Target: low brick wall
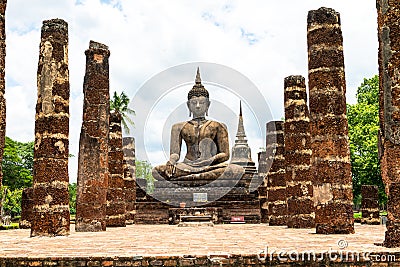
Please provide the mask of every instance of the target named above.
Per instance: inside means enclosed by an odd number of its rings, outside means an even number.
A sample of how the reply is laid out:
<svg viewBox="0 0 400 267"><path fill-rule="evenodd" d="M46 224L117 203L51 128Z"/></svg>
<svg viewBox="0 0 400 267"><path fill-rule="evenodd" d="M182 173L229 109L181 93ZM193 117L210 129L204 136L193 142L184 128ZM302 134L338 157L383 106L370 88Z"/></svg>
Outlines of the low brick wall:
<svg viewBox="0 0 400 267"><path fill-rule="evenodd" d="M279 266L283 267L296 266L320 267L321 266L349 267L362 266L367 267L371 266L388 267L400 267L400 252L392 253L382 253L370 254L369 259L362 256L359 259L346 256L345 251L342 255L335 253L316 254L310 258L301 258L301 255L289 257L275 255L271 258L270 254L266 257L262 255L224 255L192 256L166 256L144 257L140 256L128 257L79 257L70 258L66 257L36 258L29 257L29 258L20 257L12 258L0 258L0 267L6 267L11 266L15 267L20 266L113 266L145 266L149 267L156 266L248 266Z"/></svg>

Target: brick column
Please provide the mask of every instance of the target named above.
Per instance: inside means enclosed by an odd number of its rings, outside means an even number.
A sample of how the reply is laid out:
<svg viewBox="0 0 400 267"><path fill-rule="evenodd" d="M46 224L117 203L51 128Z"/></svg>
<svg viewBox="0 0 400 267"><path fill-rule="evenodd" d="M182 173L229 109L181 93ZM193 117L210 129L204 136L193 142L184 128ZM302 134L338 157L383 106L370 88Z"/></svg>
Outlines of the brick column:
<svg viewBox="0 0 400 267"><path fill-rule="evenodd" d="M68 26L65 21L58 19L44 21L41 31L41 40L37 75L38 97L36 107L35 138L33 176L34 204L34 217L31 223L31 236L49 236L68 235L70 228L69 193L68 188L69 178L68 173L69 137L69 97L70 93L69 84L68 55Z"/></svg>
<svg viewBox="0 0 400 267"><path fill-rule="evenodd" d="M378 186L370 185L362 185L361 188L362 203L361 206L362 217L361 222L362 224L379 225L380 223L379 209L378 192Z"/></svg>
<svg viewBox="0 0 400 267"><path fill-rule="evenodd" d="M147 181L145 178L137 177L136 177L136 181L135 185L136 189L136 201L134 202L142 201L146 200L147 196ZM137 206L136 207L137 209Z"/></svg>
<svg viewBox="0 0 400 267"><path fill-rule="evenodd" d="M124 166L124 185L126 208L126 224L134 224L134 218L136 211L135 209L136 191L135 158L135 139L132 137L124 137L123 140Z"/></svg>
<svg viewBox="0 0 400 267"><path fill-rule="evenodd" d="M345 234L354 233L354 223L352 205L353 198L348 131L348 126L346 114L346 100L345 95L346 91L343 50L343 44L339 13L330 8L322 8L308 12L308 37L309 80L310 116L312 157L311 161L314 190L314 197L316 208L315 220L317 233L326 234Z"/></svg>
<svg viewBox="0 0 400 267"><path fill-rule="evenodd" d="M3 155L4 151L6 131L6 102L4 94L5 94L5 67L6 47L6 43L5 20L5 14L6 10L7 0L0 0L0 162L2 162ZM3 176L1 163L0 165L0 187L2 184L2 178ZM0 201L0 208L1 206L1 199Z"/></svg>
<svg viewBox="0 0 400 267"><path fill-rule="evenodd" d="M32 187L28 187L23 189L21 201L21 216L19 224L19 228L22 229L27 229L31 227L31 222L33 218L33 189Z"/></svg>
<svg viewBox="0 0 400 267"><path fill-rule="evenodd" d="M106 200L108 184L108 152L109 118L109 103L110 99L109 90L109 59L110 53L107 46L90 40L89 49L85 51L86 59L86 70L83 87L84 98L83 109L83 118L80 136L78 164L77 194L76 207L77 212L76 217L76 231L83 232L89 231L93 232L106 230Z"/></svg>
<svg viewBox="0 0 400 267"><path fill-rule="evenodd" d="M121 121L122 117L119 113L111 112L110 114L109 147L108 159L109 169L109 182L107 196L107 226L116 227L122 227L126 226L126 206L124 193L123 164L124 155L122 149L122 136Z"/></svg>
<svg viewBox="0 0 400 267"><path fill-rule="evenodd" d="M310 146L310 124L309 113L307 105L307 95L306 91L305 78L301 76L290 76L285 78L284 83L285 120L284 127L285 151L286 182L288 214L287 223L288 228L311 228L316 226L314 220L315 216L313 197L312 177L310 176L311 156L312 152Z"/></svg>
<svg viewBox="0 0 400 267"><path fill-rule="evenodd" d="M400 10L400 1L391 1L377 0L376 3L378 15L378 29L379 51L378 60L379 64L380 98L380 128L382 149L381 166L382 179L386 185L386 191L388 195L388 217L387 228L384 245L387 247L400 247L400 198L392 193L399 194L400 172L400 166L399 162L400 156L400 140L399 136L400 130L400 77L399 73L400 59L400 34L399 30Z"/></svg>
<svg viewBox="0 0 400 267"><path fill-rule="evenodd" d="M267 177L267 161L266 156L267 158L267 153L264 151L258 153L258 175L262 180L263 178L263 182L258 188L259 197L260 203L261 223L268 223L269 221L268 208L267 189L268 182Z"/></svg>
<svg viewBox="0 0 400 267"><path fill-rule="evenodd" d="M284 131L283 129L284 125L283 121L272 121L267 123L266 137L267 165L271 166L267 174L267 196L268 204L269 226L275 226L286 225L287 221L286 185L285 174L284 142Z"/></svg>

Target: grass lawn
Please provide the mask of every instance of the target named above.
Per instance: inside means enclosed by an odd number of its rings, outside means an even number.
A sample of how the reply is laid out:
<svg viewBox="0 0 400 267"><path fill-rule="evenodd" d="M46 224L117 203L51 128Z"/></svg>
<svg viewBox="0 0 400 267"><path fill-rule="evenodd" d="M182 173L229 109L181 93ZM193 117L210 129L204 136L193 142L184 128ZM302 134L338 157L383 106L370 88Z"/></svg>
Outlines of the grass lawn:
<svg viewBox="0 0 400 267"><path fill-rule="evenodd" d="M362 214L360 210L359 212L354 212L354 219L360 219L362 218ZM380 211L380 216L387 216L387 211Z"/></svg>
<svg viewBox="0 0 400 267"><path fill-rule="evenodd" d="M19 229L19 223L17 222L12 222L11 224L6 226L4 225L0 225L0 230L6 230L15 229Z"/></svg>

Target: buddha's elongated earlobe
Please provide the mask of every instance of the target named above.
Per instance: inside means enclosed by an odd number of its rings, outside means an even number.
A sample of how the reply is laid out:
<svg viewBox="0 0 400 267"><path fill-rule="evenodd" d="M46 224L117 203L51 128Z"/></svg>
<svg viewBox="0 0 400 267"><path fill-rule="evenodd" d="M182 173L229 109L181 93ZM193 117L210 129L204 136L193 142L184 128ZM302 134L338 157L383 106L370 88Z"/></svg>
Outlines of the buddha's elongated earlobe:
<svg viewBox="0 0 400 267"><path fill-rule="evenodd" d="M208 116L208 108L206 111L206 116Z"/></svg>
<svg viewBox="0 0 400 267"><path fill-rule="evenodd" d="M187 103L187 107L189 111L189 117L193 116L192 115L192 112L190 106L190 102L188 99Z"/></svg>

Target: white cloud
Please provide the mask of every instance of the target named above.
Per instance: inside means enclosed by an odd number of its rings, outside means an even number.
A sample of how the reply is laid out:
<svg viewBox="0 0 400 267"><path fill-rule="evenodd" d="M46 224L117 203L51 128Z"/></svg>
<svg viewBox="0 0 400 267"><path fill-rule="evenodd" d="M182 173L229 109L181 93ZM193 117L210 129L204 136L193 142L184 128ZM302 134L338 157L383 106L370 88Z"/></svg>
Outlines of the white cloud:
<svg viewBox="0 0 400 267"><path fill-rule="evenodd" d="M188 62L213 62L231 67L248 77L259 89L270 105L275 121L283 117L283 78L290 75L307 75L306 21L308 11L323 6L331 7L340 12L344 37L344 46L348 101L354 103L356 90L362 79L377 73L377 54L376 13L374 1L356 0L351 1L341 0L294 0L266 1L260 0L236 1L192 1L176 0L170 1L106 0L66 0L62 1L46 0L14 0L8 2L6 17L7 39L6 78L7 116L7 135L14 139L22 141L34 140L33 120L36 101L36 72L42 20L53 18L64 18L69 24L69 63L71 90L70 152L77 157L70 159L70 179L75 182L76 176L79 137L82 115L82 86L85 67L85 51L90 40L102 42L110 47L110 73L111 91L125 91L131 97L151 77L169 67ZM264 140L258 137L251 125L251 117L245 117L246 129L253 152L253 158ZM152 151L151 155L156 163L165 159L162 152ZM136 116L142 116L139 109ZM153 121L155 128L158 121Z"/></svg>

